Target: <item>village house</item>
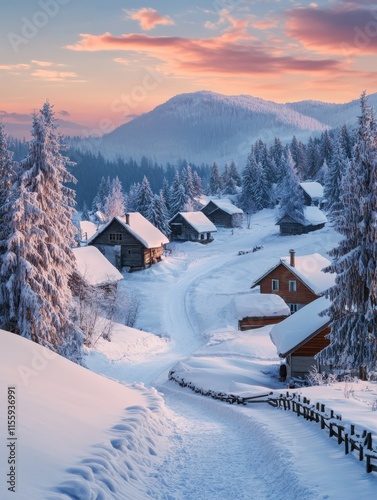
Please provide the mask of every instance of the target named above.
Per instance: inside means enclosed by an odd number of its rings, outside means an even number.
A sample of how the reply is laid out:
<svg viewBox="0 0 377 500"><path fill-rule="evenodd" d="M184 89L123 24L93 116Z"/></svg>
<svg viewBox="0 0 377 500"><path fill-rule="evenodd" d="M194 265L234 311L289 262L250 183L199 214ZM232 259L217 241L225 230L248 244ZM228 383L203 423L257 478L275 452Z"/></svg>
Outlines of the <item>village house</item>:
<svg viewBox="0 0 377 500"><path fill-rule="evenodd" d="M212 234L217 231L216 226L209 220L205 214L199 211L200 212L179 212L168 222L171 230L171 239L179 241L191 241L203 243L208 243L214 240Z"/></svg>
<svg viewBox="0 0 377 500"><path fill-rule="evenodd" d="M72 249L76 262L78 275L87 285L104 289L108 291L115 291L119 282L123 279L122 275L95 246L85 246Z"/></svg>
<svg viewBox="0 0 377 500"><path fill-rule="evenodd" d="M280 296L290 308L291 313L294 313L306 305L314 301L327 289L335 284L335 274L322 272L324 268L330 265L330 261L317 253L301 256L296 256L295 250L290 250L290 256L281 258L274 266L269 269L259 278L252 284L251 289L259 285L261 294L275 294Z"/></svg>
<svg viewBox="0 0 377 500"><path fill-rule="evenodd" d="M138 212L132 212L124 215L115 217L99 229L93 237L88 240L88 245L93 245L100 249L113 264L120 268L124 267L129 271L144 269L161 260L164 247L169 241L165 235Z"/></svg>
<svg viewBox="0 0 377 500"><path fill-rule="evenodd" d="M287 318L290 314L290 310L289 308L282 298L275 294L261 294L248 292L244 294L238 295L233 299L233 303L238 321L238 330L242 331L259 328L268 325L275 324Z"/></svg>
<svg viewBox="0 0 377 500"><path fill-rule="evenodd" d="M275 224L280 226L280 235L295 235L306 234L306 233L321 229L324 227L327 222L327 217L318 207L314 206L305 206L303 210L304 220L302 221L287 214L280 218Z"/></svg>
<svg viewBox="0 0 377 500"><path fill-rule="evenodd" d="M217 226L227 227L231 228L238 227L242 226L243 217L243 213L242 209L238 208L227 199L211 199L201 210L208 218L211 222Z"/></svg>
<svg viewBox="0 0 377 500"><path fill-rule="evenodd" d="M330 302L326 297L321 297L302 308L298 312L272 327L270 334L271 340L275 344L279 357L284 358L286 364L288 377L292 377L305 378L314 367L320 372L324 371L319 360L315 358L317 354L330 344L329 339L325 337L330 333L330 318L326 315L320 315L330 306Z"/></svg>
<svg viewBox="0 0 377 500"><path fill-rule="evenodd" d="M306 206L316 206L320 208L322 207L324 198L324 188L319 182L311 181L300 182L300 186L303 191L305 203Z"/></svg>

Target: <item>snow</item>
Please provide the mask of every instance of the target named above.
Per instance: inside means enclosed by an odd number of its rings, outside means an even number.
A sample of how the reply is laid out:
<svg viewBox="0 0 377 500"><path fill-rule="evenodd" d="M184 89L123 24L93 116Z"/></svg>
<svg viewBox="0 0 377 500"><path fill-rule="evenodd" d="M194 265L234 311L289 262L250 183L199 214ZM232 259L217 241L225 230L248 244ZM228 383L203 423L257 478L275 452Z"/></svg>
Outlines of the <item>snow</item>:
<svg viewBox="0 0 377 500"><path fill-rule="evenodd" d="M330 302L326 297L321 297L307 305L288 318L277 324L273 325L270 334L272 340L276 347L279 356L285 357L314 333L325 326L329 319L328 315L320 316L320 314L330 306Z"/></svg>
<svg viewBox="0 0 377 500"><path fill-rule="evenodd" d="M312 181L307 181L305 182L301 182L300 185L305 192L310 196L312 200L315 200L320 199L324 197L324 189L322 185L318 182Z"/></svg>
<svg viewBox="0 0 377 500"><path fill-rule="evenodd" d="M128 384L137 381L138 385L130 387L97 376L60 358L54 377L50 376L51 364L37 376L31 377L28 389L15 377L19 364L27 365L27 356L8 339L26 346L26 341L10 335L0 346L0 361L5 368L0 374L1 385L16 383L20 394L19 434L22 445L22 469L18 478L20 498L54 498L50 491L61 492L56 498L80 498L118 498L168 500L188 499L225 500L232 498L266 500L270 498L289 500L296 498L343 500L358 498L374 498L377 487L377 474L365 474L365 465L352 454L345 456L341 446L316 424L265 404L231 405L200 395L167 379L172 368L199 387L248 395L272 390L276 393L287 392L287 385L278 378L280 360L270 337L270 327L238 333L234 297L249 293L250 283L257 279L262 269L272 268L278 257L294 247L301 256L319 254L324 258L340 239L330 226L309 234L280 237L272 210L264 210L252 216L250 229L219 229L210 245L196 245L191 242L171 244L172 252L159 264L139 273L132 273L118 286L141 298L139 314L133 329L117 325L112 342L100 340L86 358L89 368ZM377 399L377 385L373 382L344 382L292 390L342 413L343 419L377 432L377 418L372 406ZM115 488L101 495L96 488L106 481ZM64 481L73 487L65 496L59 488ZM250 251L257 245L263 247L259 252Z"/></svg>
<svg viewBox="0 0 377 500"><path fill-rule="evenodd" d="M90 286L103 286L117 282L123 279L123 276L108 260L95 246L86 246L72 249L77 263L77 267L80 274Z"/></svg>
<svg viewBox="0 0 377 500"><path fill-rule="evenodd" d="M223 211L230 215L239 214L243 214L243 210L239 208L233 204L231 202L229 199L210 198L210 201Z"/></svg>
<svg viewBox="0 0 377 500"><path fill-rule="evenodd" d="M80 229L82 237L82 240L85 241L89 239L95 234L97 230L97 225L90 221L79 221Z"/></svg>
<svg viewBox="0 0 377 500"><path fill-rule="evenodd" d="M328 222L326 215L319 208L315 206L306 206L308 207L304 207L304 211L305 225L317 225L324 224Z"/></svg>
<svg viewBox="0 0 377 500"><path fill-rule="evenodd" d="M204 213L200 212L180 212L180 214L186 221L190 225L199 233L208 232L216 232L217 230L216 226L208 219Z"/></svg>
<svg viewBox="0 0 377 500"><path fill-rule="evenodd" d="M160 460L159 455L165 449L164 436L168 436L168 424L163 419L163 409L161 397L152 389L147 389L140 384L133 387L123 385L100 376L63 358L28 340L1 330L0 335L0 383L4 404L8 386L16 386L16 411L17 415L16 434L16 498L74 498L73 493L81 498L112 498L111 488L119 498L142 498L143 487L140 481ZM6 453L4 425L6 421L4 412L1 433L3 448L0 458L0 463L3 476L0 485L0 498L11 498L14 494L7 491L5 471L9 470ZM123 464L132 464L129 469ZM105 469L101 464L106 463Z"/></svg>
<svg viewBox="0 0 377 500"><path fill-rule="evenodd" d="M281 297L275 294L258 294L251 292L249 292L244 294L236 296L234 299L234 306L236 311L237 319L241 320L246 317L262 317L285 316L290 316L290 309Z"/></svg>

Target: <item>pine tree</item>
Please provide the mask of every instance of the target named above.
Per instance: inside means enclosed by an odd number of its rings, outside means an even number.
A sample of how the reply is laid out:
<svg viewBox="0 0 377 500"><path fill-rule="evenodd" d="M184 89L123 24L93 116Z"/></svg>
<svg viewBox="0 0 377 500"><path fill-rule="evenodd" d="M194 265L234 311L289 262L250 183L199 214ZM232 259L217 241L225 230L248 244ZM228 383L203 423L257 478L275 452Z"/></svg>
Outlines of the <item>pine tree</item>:
<svg viewBox="0 0 377 500"><path fill-rule="evenodd" d="M337 368L346 369L358 369L365 374L366 369L376 370L377 366L377 217L377 127L374 114L363 92L360 100L361 108L352 162L345 175L342 185L342 209L336 214L335 227L344 238L330 254L335 258L326 271L337 274L335 284L326 294L332 302L328 312L331 322L330 344L321 354L322 359Z"/></svg>
<svg viewBox="0 0 377 500"><path fill-rule="evenodd" d="M232 160L229 169L229 177L234 180L235 183L237 187L241 186L241 177L239 173L236 165L234 161L235 160Z"/></svg>
<svg viewBox="0 0 377 500"><path fill-rule="evenodd" d="M173 216L182 211L184 211L189 198L186 194L185 189L182 183L181 184L180 183L176 192L171 192L170 204L171 208L171 215Z"/></svg>
<svg viewBox="0 0 377 500"><path fill-rule="evenodd" d="M147 219L156 227L166 236L169 237L171 231L169 225L169 218L162 190L161 189L159 195L154 195L151 203Z"/></svg>
<svg viewBox="0 0 377 500"><path fill-rule="evenodd" d="M257 168L257 164L255 156L254 149L252 148L250 153L249 153L246 166L242 173L242 190L239 196L239 202L240 206L246 214L250 213L254 213L257 209L256 204L254 197L254 186L257 178L256 173Z"/></svg>
<svg viewBox="0 0 377 500"><path fill-rule="evenodd" d="M347 124L344 124L341 128L339 136L339 139L343 148L345 154L348 159L352 159L353 153L354 139L353 135L349 130Z"/></svg>
<svg viewBox="0 0 377 500"><path fill-rule="evenodd" d="M287 215L299 223L304 223L304 197L303 192L299 184L299 179L292 156L289 149L284 163L285 171L285 175L279 187L280 199L278 213L278 220Z"/></svg>
<svg viewBox="0 0 377 500"><path fill-rule="evenodd" d="M325 179L324 192L324 196L326 200L326 208L331 214L340 209L341 185L343 176L348 167L349 161L346 157L340 139L340 134L337 135L333 148L333 153Z"/></svg>
<svg viewBox="0 0 377 500"><path fill-rule="evenodd" d="M85 200L83 204L83 209L81 217L82 222L83 221L90 221L90 217L88 209Z"/></svg>
<svg viewBox="0 0 377 500"><path fill-rule="evenodd" d="M13 203L9 207L7 223L9 234L0 272L0 300L2 304L1 326L34 341L77 362L81 362L82 333L73 325L70 314L72 310L72 295L69 286L69 280L75 270L76 264L71 247L74 243L75 228L72 222L74 199L74 191L66 187L64 183L75 182L74 178L68 171L69 160L61 154L62 146L62 138L57 134L53 111L50 103L45 103L39 116L34 115L32 136L27 157L22 164L22 171L12 193Z"/></svg>
<svg viewBox="0 0 377 500"><path fill-rule="evenodd" d="M193 179L194 191L195 197L200 197L203 193L202 181L199 175L195 170L193 173Z"/></svg>
<svg viewBox="0 0 377 500"><path fill-rule="evenodd" d="M118 177L116 177L111 184L110 192L106 199L104 209L104 213L107 221L111 220L114 216L120 216L124 215L125 211L125 206L122 185Z"/></svg>
<svg viewBox="0 0 377 500"><path fill-rule="evenodd" d="M138 183L133 183L130 187L130 188L125 201L125 210L129 212L133 212L137 211L137 204L138 192L140 188L140 184Z"/></svg>
<svg viewBox="0 0 377 500"><path fill-rule="evenodd" d="M149 181L145 175L142 181L138 190L136 201L136 211L141 213L145 217L147 217L150 206L152 201L153 195Z"/></svg>
<svg viewBox="0 0 377 500"><path fill-rule="evenodd" d="M192 170L190 165L188 165L182 169L182 175L181 173L182 182L185 188L186 194L190 200L193 200L195 196L195 193Z"/></svg>
<svg viewBox="0 0 377 500"><path fill-rule="evenodd" d="M5 125L0 121L0 255L4 254L4 242L7 237L7 231L5 219L7 215L8 205L11 187L16 179L15 165L13 161L13 153L8 148L8 138L5 132Z"/></svg>
<svg viewBox="0 0 377 500"><path fill-rule="evenodd" d="M100 211L100 212L104 212L104 211L106 200L110 192L111 186L110 178L104 179L106 178L102 177L100 183L97 193L92 203L92 208L93 212Z"/></svg>
<svg viewBox="0 0 377 500"><path fill-rule="evenodd" d="M209 187L209 194L212 195L219 195L221 191L222 187L221 178L218 167L216 162L214 162L211 168L210 174Z"/></svg>

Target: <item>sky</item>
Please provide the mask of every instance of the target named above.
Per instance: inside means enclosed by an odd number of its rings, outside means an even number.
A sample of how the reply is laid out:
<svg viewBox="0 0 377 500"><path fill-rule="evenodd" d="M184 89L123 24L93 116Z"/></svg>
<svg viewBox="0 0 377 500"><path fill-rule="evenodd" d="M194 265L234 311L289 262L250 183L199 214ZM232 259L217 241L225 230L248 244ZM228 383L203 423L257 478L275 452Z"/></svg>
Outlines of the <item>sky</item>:
<svg viewBox="0 0 377 500"><path fill-rule="evenodd" d="M377 49L377 7L374 0L339 1L253 0L148 1L126 0L17 0L2 3L0 23L0 113L5 121L30 122L30 113L40 108L47 98L52 103L59 118L84 125L89 133L104 133L180 93L208 90L229 95L247 94L279 102L313 99L331 102L346 102L358 98L365 88L369 94L377 91L377 75L374 55Z"/></svg>

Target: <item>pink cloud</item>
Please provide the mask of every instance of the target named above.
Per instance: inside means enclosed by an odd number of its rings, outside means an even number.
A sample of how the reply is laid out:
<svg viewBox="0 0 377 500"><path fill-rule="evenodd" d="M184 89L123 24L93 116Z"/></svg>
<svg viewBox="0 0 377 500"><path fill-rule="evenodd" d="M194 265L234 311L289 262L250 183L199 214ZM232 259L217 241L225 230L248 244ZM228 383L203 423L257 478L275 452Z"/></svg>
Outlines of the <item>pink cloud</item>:
<svg viewBox="0 0 377 500"><path fill-rule="evenodd" d="M339 4L330 9L316 8L301 8L288 11L287 32L288 36L297 39L307 48L325 53L340 54L375 53L377 49L377 11L359 8L355 5L345 4Z"/></svg>
<svg viewBox="0 0 377 500"><path fill-rule="evenodd" d="M80 41L66 48L77 51L138 51L162 60L169 69L179 73L189 75L196 73L214 75L239 75L250 76L254 74L276 74L288 72L312 73L342 72L344 75L346 71L338 61L328 58L320 60L300 58L289 56L275 56L267 49L250 40L236 43L225 34L217 38L199 39L189 39L177 37L154 37L141 34L130 34L118 36L114 36L109 33L101 35L82 34Z"/></svg>
<svg viewBox="0 0 377 500"><path fill-rule="evenodd" d="M149 30L153 29L157 25L175 25L174 21L168 16L163 16L156 10L152 8L143 8L137 11L129 10L125 11L129 18L138 21L140 25L143 30Z"/></svg>

